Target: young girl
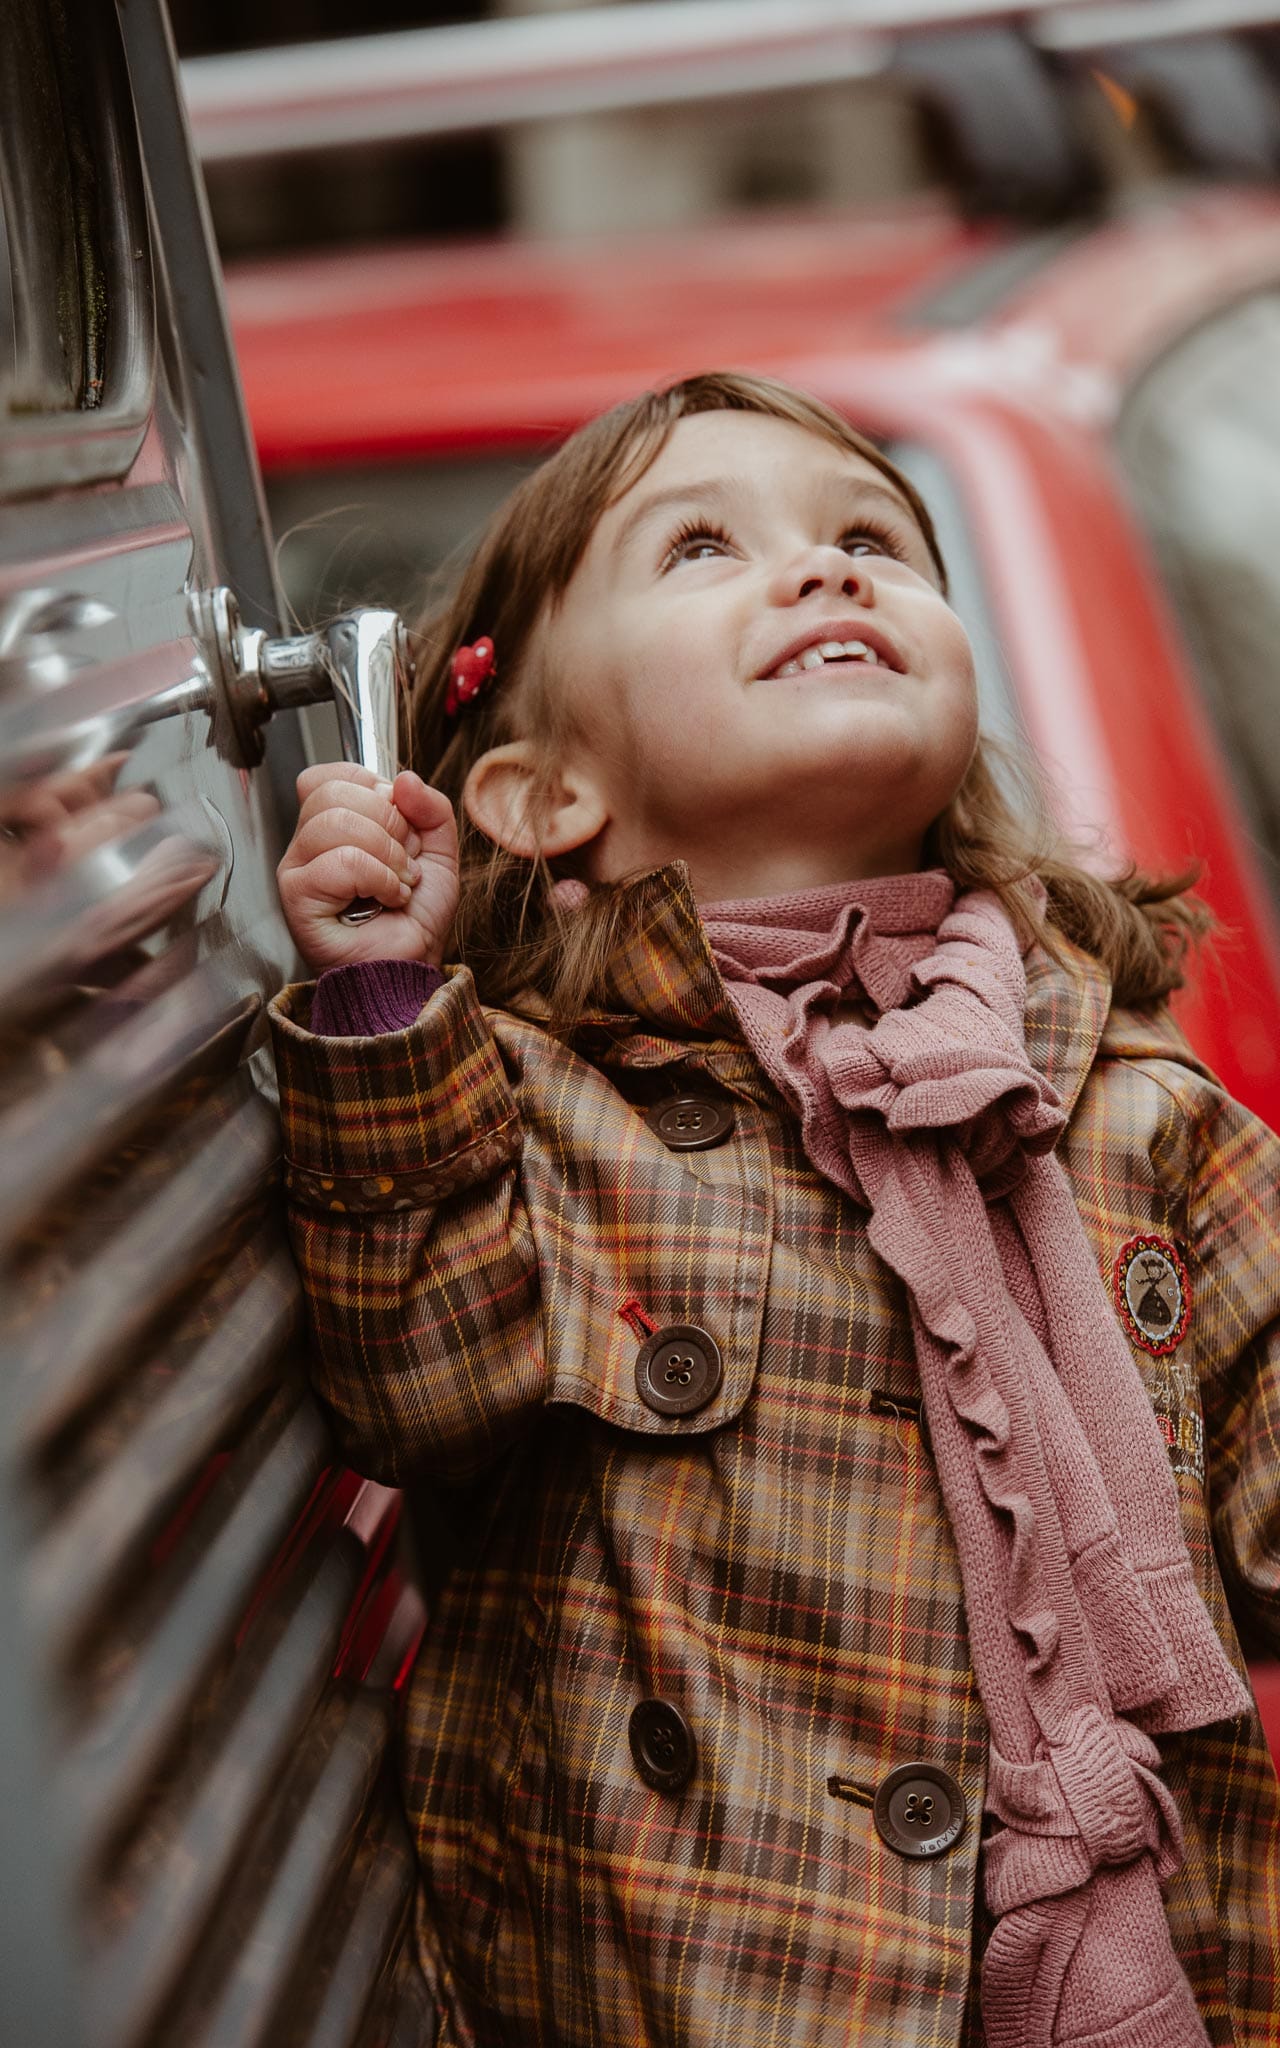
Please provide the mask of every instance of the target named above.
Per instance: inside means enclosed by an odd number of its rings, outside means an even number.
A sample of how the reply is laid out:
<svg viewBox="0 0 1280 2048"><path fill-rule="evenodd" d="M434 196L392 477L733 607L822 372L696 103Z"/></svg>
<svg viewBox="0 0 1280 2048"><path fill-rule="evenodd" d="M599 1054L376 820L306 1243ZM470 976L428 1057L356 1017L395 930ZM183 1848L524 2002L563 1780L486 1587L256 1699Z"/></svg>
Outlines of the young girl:
<svg viewBox="0 0 1280 2048"><path fill-rule="evenodd" d="M344 764L309 769L280 888L297 944L321 981L285 991L275 1013L296 1247L312 1305L317 1383L355 1467L445 1504L453 1545L407 1705L403 1781L421 1856L420 1946L447 2042L592 2048L991 2043L994 2048L1163 2048L1280 2042L1280 1806L1227 1603L1257 1636L1280 1641L1280 1392L1269 1334L1280 1302L1276 1141L1198 1065L1163 1008L1197 912L1167 884L1096 881L1014 817L977 738L973 670L924 505L889 461L820 403L765 381L719 374L639 398L585 427L499 513L430 639L413 712L414 772L388 786ZM386 906L370 923L342 922L353 894Z"/></svg>

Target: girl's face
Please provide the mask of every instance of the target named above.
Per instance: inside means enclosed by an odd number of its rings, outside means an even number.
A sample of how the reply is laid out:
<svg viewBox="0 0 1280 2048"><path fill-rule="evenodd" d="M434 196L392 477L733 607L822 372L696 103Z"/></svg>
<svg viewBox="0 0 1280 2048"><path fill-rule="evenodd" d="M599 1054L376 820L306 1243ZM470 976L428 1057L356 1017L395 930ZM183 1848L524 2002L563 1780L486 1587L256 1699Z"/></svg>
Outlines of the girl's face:
<svg viewBox="0 0 1280 2048"><path fill-rule="evenodd" d="M717 411L681 420L651 468L601 519L563 600L541 625L540 647L556 687L567 690L574 729L570 766L596 802L599 827L582 848L591 877L605 880L677 857L688 860L696 893L705 900L911 870L919 865L923 834L957 792L976 742L976 694L968 637L941 593L928 548L905 500L875 466L803 427L765 416Z"/></svg>

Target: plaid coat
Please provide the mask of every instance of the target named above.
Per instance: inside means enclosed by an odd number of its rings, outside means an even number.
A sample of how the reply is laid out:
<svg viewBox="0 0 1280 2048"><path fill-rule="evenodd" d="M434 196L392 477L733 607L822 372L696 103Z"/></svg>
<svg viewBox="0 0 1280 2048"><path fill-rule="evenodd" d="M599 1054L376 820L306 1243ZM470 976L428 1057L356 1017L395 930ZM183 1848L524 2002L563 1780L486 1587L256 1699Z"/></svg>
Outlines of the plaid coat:
<svg viewBox="0 0 1280 2048"><path fill-rule="evenodd" d="M947 2048L980 2042L974 1962L984 1935L979 1870L986 1736L951 1534L922 1432L908 1316L898 1284L869 1249L863 1214L808 1165L793 1119L746 1049L680 867L636 883L637 931L611 963L608 1007L561 1045L529 1017L482 1010L467 972L456 969L410 1030L367 1041L312 1036L306 987L287 989L274 1008L294 1234L314 1321L316 1381L354 1466L445 1508L452 1549L407 1701L402 1772L421 1857L420 1946L448 2045ZM1103 1275L1133 1236L1154 1231L1184 1253L1194 1303L1187 1337L1172 1358L1133 1353L1168 1441L1203 1594L1231 1655L1240 1657L1232 1616L1280 1647L1280 1277L1278 1141L1216 1085L1167 1019L1110 1010L1105 976L1082 954L1065 968L1032 954L1027 1045L1072 1112L1062 1152ZM1215 2044L1280 2044L1280 1799L1257 1717L1164 1741L1165 1773L1185 1817L1186 1863L1167 1894L1173 1937ZM881 1841L869 1809L887 1772L919 1758L944 1767L965 1791L970 1820L945 1855L908 1861ZM638 1397L632 1301L657 1325L700 1325L716 1338L725 1368L714 1400L687 1416L657 1414ZM678 1793L653 1790L632 1761L628 1717L646 1695L677 1704L696 1740L696 1769ZM640 1112L694 1076L732 1101L735 1130L716 1150L670 1152Z"/></svg>

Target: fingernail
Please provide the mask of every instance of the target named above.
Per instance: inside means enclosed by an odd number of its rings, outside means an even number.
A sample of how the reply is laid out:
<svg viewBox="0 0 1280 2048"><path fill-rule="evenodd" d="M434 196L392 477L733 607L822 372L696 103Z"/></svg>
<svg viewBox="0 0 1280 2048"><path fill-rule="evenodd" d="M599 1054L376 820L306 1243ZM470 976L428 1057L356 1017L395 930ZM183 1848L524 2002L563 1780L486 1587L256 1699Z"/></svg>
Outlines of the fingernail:
<svg viewBox="0 0 1280 2048"><path fill-rule="evenodd" d="M407 869L407 874L410 882L416 884L421 878L422 869L418 861L414 860L409 862Z"/></svg>
<svg viewBox="0 0 1280 2048"><path fill-rule="evenodd" d="M384 780L379 780L374 785L375 793L386 800L391 800L393 784Z"/></svg>
<svg viewBox="0 0 1280 2048"><path fill-rule="evenodd" d="M411 831L406 842L406 851L412 857L420 853L422 845L421 835L415 831Z"/></svg>
<svg viewBox="0 0 1280 2048"><path fill-rule="evenodd" d="M411 896L412 892L409 884L402 882L400 885L400 894L402 902L407 902Z"/></svg>

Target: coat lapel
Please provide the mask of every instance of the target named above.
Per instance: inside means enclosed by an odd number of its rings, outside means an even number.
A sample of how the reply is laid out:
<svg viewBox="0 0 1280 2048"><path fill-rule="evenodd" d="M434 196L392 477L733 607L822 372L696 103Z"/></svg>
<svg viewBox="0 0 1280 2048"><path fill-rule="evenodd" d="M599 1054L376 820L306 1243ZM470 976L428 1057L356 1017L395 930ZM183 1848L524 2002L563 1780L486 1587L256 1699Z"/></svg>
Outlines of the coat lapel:
<svg viewBox="0 0 1280 2048"><path fill-rule="evenodd" d="M1083 951L1059 937L1062 959L1053 958L1041 947L1033 947L1025 959L1028 989L1025 1028L1026 1051L1034 1067L1052 1084L1068 1117L1072 1114L1099 1049L1110 1006L1111 984L1104 966Z"/></svg>

